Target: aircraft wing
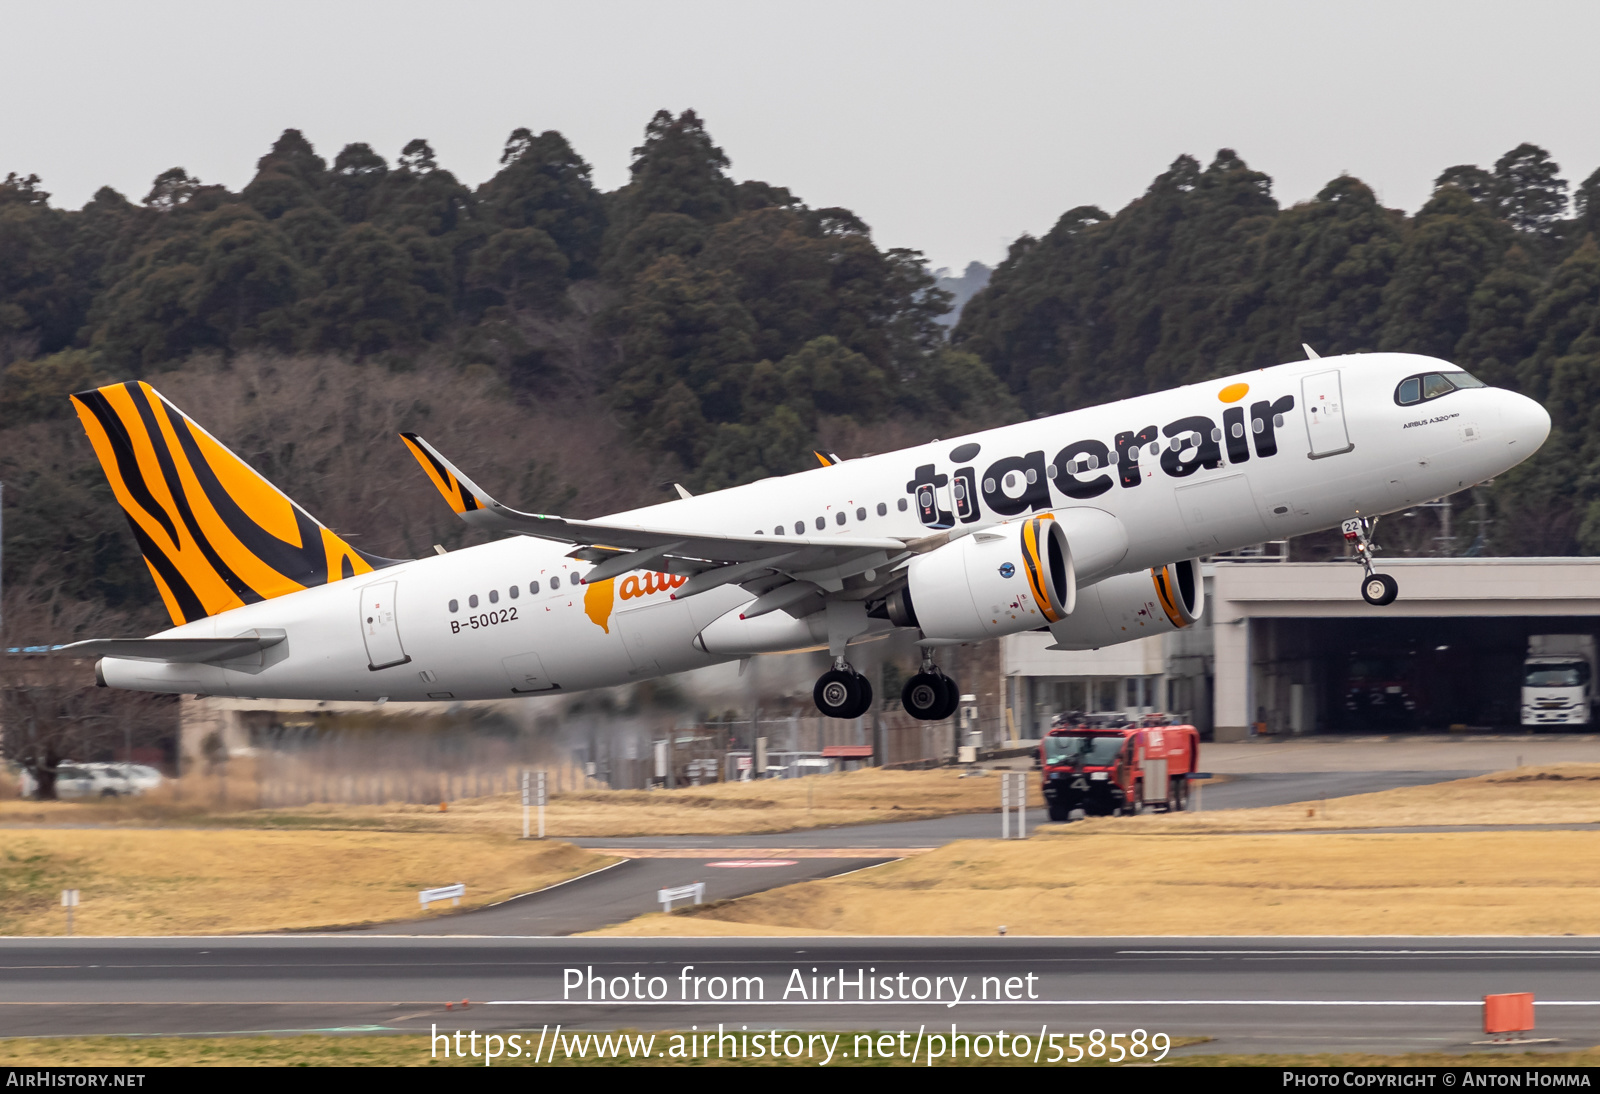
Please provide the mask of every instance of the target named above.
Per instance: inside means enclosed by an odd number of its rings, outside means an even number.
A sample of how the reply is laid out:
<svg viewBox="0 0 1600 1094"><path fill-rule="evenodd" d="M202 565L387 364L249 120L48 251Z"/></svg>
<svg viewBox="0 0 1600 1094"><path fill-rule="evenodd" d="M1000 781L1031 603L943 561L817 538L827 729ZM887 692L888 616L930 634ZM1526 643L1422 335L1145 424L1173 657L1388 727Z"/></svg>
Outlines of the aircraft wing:
<svg viewBox="0 0 1600 1094"><path fill-rule="evenodd" d="M835 572L859 566L856 572L885 564L899 556L936 545L925 540L913 541L882 537L730 535L700 531L572 519L517 511L496 501L416 433L400 434L439 492L466 523L486 530L517 533L578 546L570 556L601 564L586 577L593 582L637 568L693 573L729 565L752 564L750 572L779 570L799 579L823 570L831 578ZM770 567L759 567L764 560L775 563ZM944 543L945 536L929 537ZM820 581L825 589L831 580Z"/></svg>

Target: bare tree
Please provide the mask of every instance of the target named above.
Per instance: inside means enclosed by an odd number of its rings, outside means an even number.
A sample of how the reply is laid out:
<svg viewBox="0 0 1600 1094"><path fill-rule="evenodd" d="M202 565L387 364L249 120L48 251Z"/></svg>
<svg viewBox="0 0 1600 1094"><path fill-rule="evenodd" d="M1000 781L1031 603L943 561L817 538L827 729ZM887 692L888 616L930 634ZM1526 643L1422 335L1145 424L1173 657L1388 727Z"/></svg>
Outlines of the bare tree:
<svg viewBox="0 0 1600 1094"><path fill-rule="evenodd" d="M55 799L58 768L67 760L88 761L114 753L118 745L135 741L142 744L175 733L178 697L98 688L93 663L54 652L52 648L89 635L125 634L126 618L97 604L72 598L46 579L42 567L7 590L4 652L0 654L0 754L24 768L34 779L39 799Z"/></svg>

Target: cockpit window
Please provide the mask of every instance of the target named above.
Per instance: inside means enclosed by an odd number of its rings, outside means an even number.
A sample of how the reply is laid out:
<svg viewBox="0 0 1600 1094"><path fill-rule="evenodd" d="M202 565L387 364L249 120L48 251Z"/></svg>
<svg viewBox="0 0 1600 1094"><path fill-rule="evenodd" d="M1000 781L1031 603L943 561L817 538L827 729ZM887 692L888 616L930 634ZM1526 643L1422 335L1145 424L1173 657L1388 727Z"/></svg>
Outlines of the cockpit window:
<svg viewBox="0 0 1600 1094"><path fill-rule="evenodd" d="M1425 400L1441 396L1454 390L1454 386L1443 374L1427 374L1422 378L1423 396Z"/></svg>
<svg viewBox="0 0 1600 1094"><path fill-rule="evenodd" d="M1431 373L1405 378L1397 387L1394 398L1398 405L1407 406L1438 398L1458 389L1484 387L1483 382L1463 371L1446 373Z"/></svg>

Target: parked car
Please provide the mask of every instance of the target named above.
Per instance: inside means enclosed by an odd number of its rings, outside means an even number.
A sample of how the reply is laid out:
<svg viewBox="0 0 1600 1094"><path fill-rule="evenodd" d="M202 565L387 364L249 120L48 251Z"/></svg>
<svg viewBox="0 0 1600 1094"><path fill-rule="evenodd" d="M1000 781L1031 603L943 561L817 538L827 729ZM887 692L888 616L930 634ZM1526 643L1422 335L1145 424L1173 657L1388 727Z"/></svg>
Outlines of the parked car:
<svg viewBox="0 0 1600 1094"><path fill-rule="evenodd" d="M64 761L57 767L56 794L61 799L109 798L140 795L161 785L163 778L156 769L144 764L109 762L79 763ZM31 773L25 769L20 774L20 790L24 797L35 797L37 785Z"/></svg>

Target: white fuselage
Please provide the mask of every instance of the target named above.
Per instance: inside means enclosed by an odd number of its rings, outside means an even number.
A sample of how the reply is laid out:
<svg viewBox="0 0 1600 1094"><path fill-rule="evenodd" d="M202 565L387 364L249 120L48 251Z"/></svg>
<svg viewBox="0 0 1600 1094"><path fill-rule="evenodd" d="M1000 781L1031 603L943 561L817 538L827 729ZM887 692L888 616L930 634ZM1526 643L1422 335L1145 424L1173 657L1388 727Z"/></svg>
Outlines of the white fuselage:
<svg viewBox="0 0 1600 1094"><path fill-rule="evenodd" d="M1115 516L1127 531L1127 553L1102 577L1334 527L1347 517L1377 515L1454 492L1502 473L1535 452L1548 432L1549 416L1531 399L1493 388L1465 389L1421 405L1399 406L1394 393L1401 378L1431 371L1460 371L1444 362L1410 355L1371 354L1294 363L883 454L604 518L607 523L722 534L840 534L918 539L949 527L955 535L1042 512L1090 506ZM286 640L241 664L169 664L105 658L100 669L107 685L151 691L330 700L482 699L603 687L730 660L695 649L694 637L710 623L753 599L735 584L674 602L668 576L641 570L592 587L575 584L590 565L569 559L567 544L515 536L253 604L163 632L159 637L230 637L254 631L283 631ZM1153 426L1133 461L1129 438ZM933 493L932 511L918 503Z"/></svg>

